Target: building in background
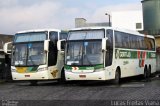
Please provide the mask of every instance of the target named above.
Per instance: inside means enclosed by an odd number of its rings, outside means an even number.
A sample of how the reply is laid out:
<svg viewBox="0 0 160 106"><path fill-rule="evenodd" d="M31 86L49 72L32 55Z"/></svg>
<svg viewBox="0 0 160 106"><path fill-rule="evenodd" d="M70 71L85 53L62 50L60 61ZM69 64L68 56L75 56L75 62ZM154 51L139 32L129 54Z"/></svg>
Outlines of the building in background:
<svg viewBox="0 0 160 106"><path fill-rule="evenodd" d="M0 34L0 81L1 79L6 80L11 79L10 63L10 55L5 54L3 50L3 47L6 42L11 42L14 36L12 35L10 35ZM10 46L10 50L11 52L11 48Z"/></svg>
<svg viewBox="0 0 160 106"><path fill-rule="evenodd" d="M0 34L0 52L3 52L3 45L7 42L11 42L12 41L14 36L12 35Z"/></svg>
<svg viewBox="0 0 160 106"><path fill-rule="evenodd" d="M160 34L160 0L144 0L142 1L143 11L144 31L149 34L156 36L159 36Z"/></svg>
<svg viewBox="0 0 160 106"><path fill-rule="evenodd" d="M157 69L160 73L160 0L142 0L141 3L142 1L143 12L143 16L144 28L144 32L151 35L155 36L156 40L157 54Z"/></svg>
<svg viewBox="0 0 160 106"><path fill-rule="evenodd" d="M109 22L93 23L87 23L87 20L84 18L75 18L75 26L76 28L83 27L97 26L109 26Z"/></svg>
<svg viewBox="0 0 160 106"><path fill-rule="evenodd" d="M111 25L112 27L116 27L123 28L136 31L142 31L143 29L143 20L142 11L123 11L119 12L113 12L111 16L110 14L111 18ZM87 23L87 20L83 18L76 18L75 21L75 25L76 29L78 27L82 27L97 26L109 26L109 22L93 23Z"/></svg>
<svg viewBox="0 0 160 106"><path fill-rule="evenodd" d="M112 12L111 19L112 17L112 26L115 27L123 28L136 31L142 31L143 29L143 18L142 11L121 11L117 12Z"/></svg>

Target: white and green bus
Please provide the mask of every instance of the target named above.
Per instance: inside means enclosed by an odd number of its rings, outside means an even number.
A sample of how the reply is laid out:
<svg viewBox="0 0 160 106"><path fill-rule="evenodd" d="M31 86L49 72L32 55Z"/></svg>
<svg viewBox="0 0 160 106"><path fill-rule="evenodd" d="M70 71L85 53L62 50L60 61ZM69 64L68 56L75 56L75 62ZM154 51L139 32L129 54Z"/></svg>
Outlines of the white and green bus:
<svg viewBox="0 0 160 106"><path fill-rule="evenodd" d="M59 79L63 80L64 78L64 73L63 69L64 65L64 52L59 51L57 48L57 42L63 39L66 39L68 35L68 32L66 31L54 29L42 29L38 30L31 30L23 31L16 33L14 39L12 43L12 48L11 65L12 79L15 80L27 80L31 82L31 84L36 84L38 80L46 80ZM8 45L11 43L8 43L4 45L4 50L7 54L7 51Z"/></svg>
<svg viewBox="0 0 160 106"><path fill-rule="evenodd" d="M114 79L115 83L119 83L120 78L128 77L132 76L143 75L145 77L149 76L156 71L156 57L155 44L155 40L153 36L147 35L145 36L137 32L121 29L109 27L89 27L85 28L79 28L73 29L69 31L68 38L66 43L65 54L65 67L64 65L65 72L65 76L66 80L109 80Z"/></svg>

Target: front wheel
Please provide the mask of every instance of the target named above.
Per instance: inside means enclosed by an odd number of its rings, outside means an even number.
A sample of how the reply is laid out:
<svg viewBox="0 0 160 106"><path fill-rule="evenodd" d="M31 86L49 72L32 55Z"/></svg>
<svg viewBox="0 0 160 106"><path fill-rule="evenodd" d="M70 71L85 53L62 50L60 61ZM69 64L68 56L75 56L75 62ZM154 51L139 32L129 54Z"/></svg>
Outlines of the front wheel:
<svg viewBox="0 0 160 106"><path fill-rule="evenodd" d="M147 67L145 65L144 72L144 76L143 74L145 80L146 78L147 80Z"/></svg>
<svg viewBox="0 0 160 106"><path fill-rule="evenodd" d="M36 86L38 81L34 80L35 81L30 81L30 85L32 86Z"/></svg>
<svg viewBox="0 0 160 106"><path fill-rule="evenodd" d="M117 69L115 75L114 84L116 84L116 85L120 84L120 71L121 70Z"/></svg>
<svg viewBox="0 0 160 106"><path fill-rule="evenodd" d="M61 77L58 81L63 84L66 82L64 68L61 73Z"/></svg>

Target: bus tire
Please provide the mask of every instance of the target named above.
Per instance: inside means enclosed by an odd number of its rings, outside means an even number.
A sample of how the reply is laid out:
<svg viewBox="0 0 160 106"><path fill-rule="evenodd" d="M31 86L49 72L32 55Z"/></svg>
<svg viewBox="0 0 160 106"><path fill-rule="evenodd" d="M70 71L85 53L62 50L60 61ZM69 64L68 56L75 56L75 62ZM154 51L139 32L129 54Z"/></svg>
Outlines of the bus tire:
<svg viewBox="0 0 160 106"><path fill-rule="evenodd" d="M144 76L143 74L144 79L147 79L148 77L148 73L147 66L145 64L144 71Z"/></svg>
<svg viewBox="0 0 160 106"><path fill-rule="evenodd" d="M114 85L115 84L117 85L120 84L120 69L118 67L115 73Z"/></svg>
<svg viewBox="0 0 160 106"><path fill-rule="evenodd" d="M36 86L38 81L34 80L32 81L30 81L30 85L32 86Z"/></svg>
<svg viewBox="0 0 160 106"><path fill-rule="evenodd" d="M151 66L149 64L148 72L148 76L146 77L150 78L151 76Z"/></svg>
<svg viewBox="0 0 160 106"><path fill-rule="evenodd" d="M61 74L61 78L59 80L60 83L64 84L66 81L65 77L65 73L64 69L62 69Z"/></svg>

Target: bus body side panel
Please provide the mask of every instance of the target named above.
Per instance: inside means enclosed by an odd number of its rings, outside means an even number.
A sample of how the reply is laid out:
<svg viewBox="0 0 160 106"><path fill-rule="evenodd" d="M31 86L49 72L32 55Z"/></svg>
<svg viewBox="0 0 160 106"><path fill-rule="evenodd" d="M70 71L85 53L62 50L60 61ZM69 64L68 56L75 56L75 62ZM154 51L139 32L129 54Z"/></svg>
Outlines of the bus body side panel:
<svg viewBox="0 0 160 106"><path fill-rule="evenodd" d="M64 53L60 53L60 51L58 51L57 64L54 66L49 67L49 78L52 79L56 79L61 78L61 72L64 66Z"/></svg>
<svg viewBox="0 0 160 106"><path fill-rule="evenodd" d="M105 68L105 73L106 79L104 80L108 80L115 79L115 75L116 69L115 65L110 66Z"/></svg>
<svg viewBox="0 0 160 106"><path fill-rule="evenodd" d="M120 59L118 60L117 61L117 66L121 67L120 68L121 74L121 78L127 77L134 76L138 75L143 74L144 67L143 69L143 67L139 67L138 60L136 59L127 60L125 59Z"/></svg>
<svg viewBox="0 0 160 106"><path fill-rule="evenodd" d="M146 63L147 67L148 69L150 64L151 66L151 73L155 73L156 71L156 53L155 52L151 52L151 57L147 57L146 60L145 65Z"/></svg>
<svg viewBox="0 0 160 106"><path fill-rule="evenodd" d="M115 58L114 65L115 63L117 68L119 65L121 72L121 78L126 77L134 76L139 75L145 74L144 73L144 68L146 64L148 69L150 64L151 66L151 73L157 72L156 71L156 62L155 55L152 56L154 57L148 57L151 55L156 53L154 52L148 52L144 51L147 53L145 58L144 59L140 58L137 56L137 58L132 58L134 57L126 59L120 58ZM123 57L125 53L123 51L122 55L119 51L118 55L119 53L119 57ZM139 52L137 51L139 50L135 51L133 52ZM122 50L121 48L120 50ZM135 54L137 55L139 54Z"/></svg>

